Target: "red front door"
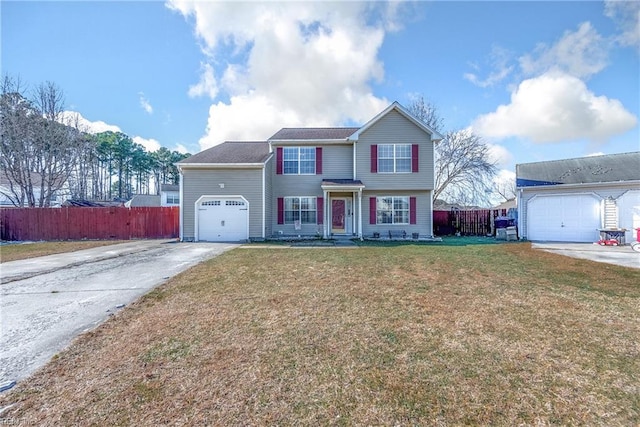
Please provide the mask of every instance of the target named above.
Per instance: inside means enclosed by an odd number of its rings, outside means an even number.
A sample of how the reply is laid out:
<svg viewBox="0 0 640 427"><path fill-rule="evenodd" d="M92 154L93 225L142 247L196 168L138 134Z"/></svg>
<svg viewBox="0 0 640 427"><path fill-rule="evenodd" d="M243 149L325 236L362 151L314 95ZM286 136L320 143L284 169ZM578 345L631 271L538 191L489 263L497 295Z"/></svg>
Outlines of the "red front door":
<svg viewBox="0 0 640 427"><path fill-rule="evenodd" d="M332 233L345 233L345 207L346 203L344 199L332 199Z"/></svg>

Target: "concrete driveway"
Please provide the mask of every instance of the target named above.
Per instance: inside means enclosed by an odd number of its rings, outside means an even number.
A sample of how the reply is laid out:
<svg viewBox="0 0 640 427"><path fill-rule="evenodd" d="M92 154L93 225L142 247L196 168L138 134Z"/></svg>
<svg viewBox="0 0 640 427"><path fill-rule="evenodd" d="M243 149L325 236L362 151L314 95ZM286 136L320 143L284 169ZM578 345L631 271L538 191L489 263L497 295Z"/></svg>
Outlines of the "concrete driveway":
<svg viewBox="0 0 640 427"><path fill-rule="evenodd" d="M24 379L48 361L51 357L70 344L74 337L97 326L109 316L176 274L198 263L239 245L224 243L177 243L173 241L136 241L127 243L0 264L0 383Z"/></svg>
<svg viewBox="0 0 640 427"><path fill-rule="evenodd" d="M586 243L559 243L535 242L531 244L533 248L576 258L586 259L598 262L640 269L640 253L633 251L629 245L623 246L601 246L596 244Z"/></svg>

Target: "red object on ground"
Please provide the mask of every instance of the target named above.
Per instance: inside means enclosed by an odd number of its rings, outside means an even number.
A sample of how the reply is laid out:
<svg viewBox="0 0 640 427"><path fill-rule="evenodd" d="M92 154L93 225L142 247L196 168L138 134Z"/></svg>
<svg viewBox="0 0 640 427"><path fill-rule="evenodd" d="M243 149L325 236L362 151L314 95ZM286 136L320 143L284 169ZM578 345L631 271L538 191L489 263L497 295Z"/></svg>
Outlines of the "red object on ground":
<svg viewBox="0 0 640 427"><path fill-rule="evenodd" d="M615 239L602 239L604 240L599 240L597 243L602 246L618 246L619 242Z"/></svg>

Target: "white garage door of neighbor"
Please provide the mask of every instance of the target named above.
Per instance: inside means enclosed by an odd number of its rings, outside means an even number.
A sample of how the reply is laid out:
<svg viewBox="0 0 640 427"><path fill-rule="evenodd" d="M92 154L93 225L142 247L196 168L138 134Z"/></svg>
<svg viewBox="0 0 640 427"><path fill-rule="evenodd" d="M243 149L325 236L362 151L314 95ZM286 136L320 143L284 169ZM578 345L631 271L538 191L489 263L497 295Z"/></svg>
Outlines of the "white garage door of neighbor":
<svg viewBox="0 0 640 427"><path fill-rule="evenodd" d="M601 225L601 202L592 195L563 195L561 196L537 196L529 201L527 207L527 225L528 239L534 241L586 242L593 242L598 240L599 236L598 230Z"/></svg>
<svg viewBox="0 0 640 427"><path fill-rule="evenodd" d="M197 205L198 213L198 240L203 241L239 241L248 239L248 204L241 198L216 198L203 200Z"/></svg>

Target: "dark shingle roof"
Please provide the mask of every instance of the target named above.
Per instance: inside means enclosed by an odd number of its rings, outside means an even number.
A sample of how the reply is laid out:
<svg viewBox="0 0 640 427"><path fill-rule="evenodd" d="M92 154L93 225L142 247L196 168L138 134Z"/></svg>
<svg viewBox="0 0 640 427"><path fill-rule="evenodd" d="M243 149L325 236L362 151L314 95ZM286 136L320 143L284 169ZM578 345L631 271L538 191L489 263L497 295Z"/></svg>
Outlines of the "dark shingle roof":
<svg viewBox="0 0 640 427"><path fill-rule="evenodd" d="M268 140L333 140L331 139L340 140L345 139L354 133L360 128L350 127L346 127L342 128L284 128L280 130Z"/></svg>
<svg viewBox="0 0 640 427"><path fill-rule="evenodd" d="M160 190L163 191L179 191L179 185L175 184L161 184Z"/></svg>
<svg viewBox="0 0 640 427"><path fill-rule="evenodd" d="M210 148L189 157L177 163L180 164L203 164L212 163L216 164L251 163L262 163L266 161L269 156L269 144L266 142L225 142L221 144Z"/></svg>
<svg viewBox="0 0 640 427"><path fill-rule="evenodd" d="M520 164L516 165L517 186L521 187L541 185L568 184L614 182L640 180L640 152L627 153L607 155L541 162Z"/></svg>

